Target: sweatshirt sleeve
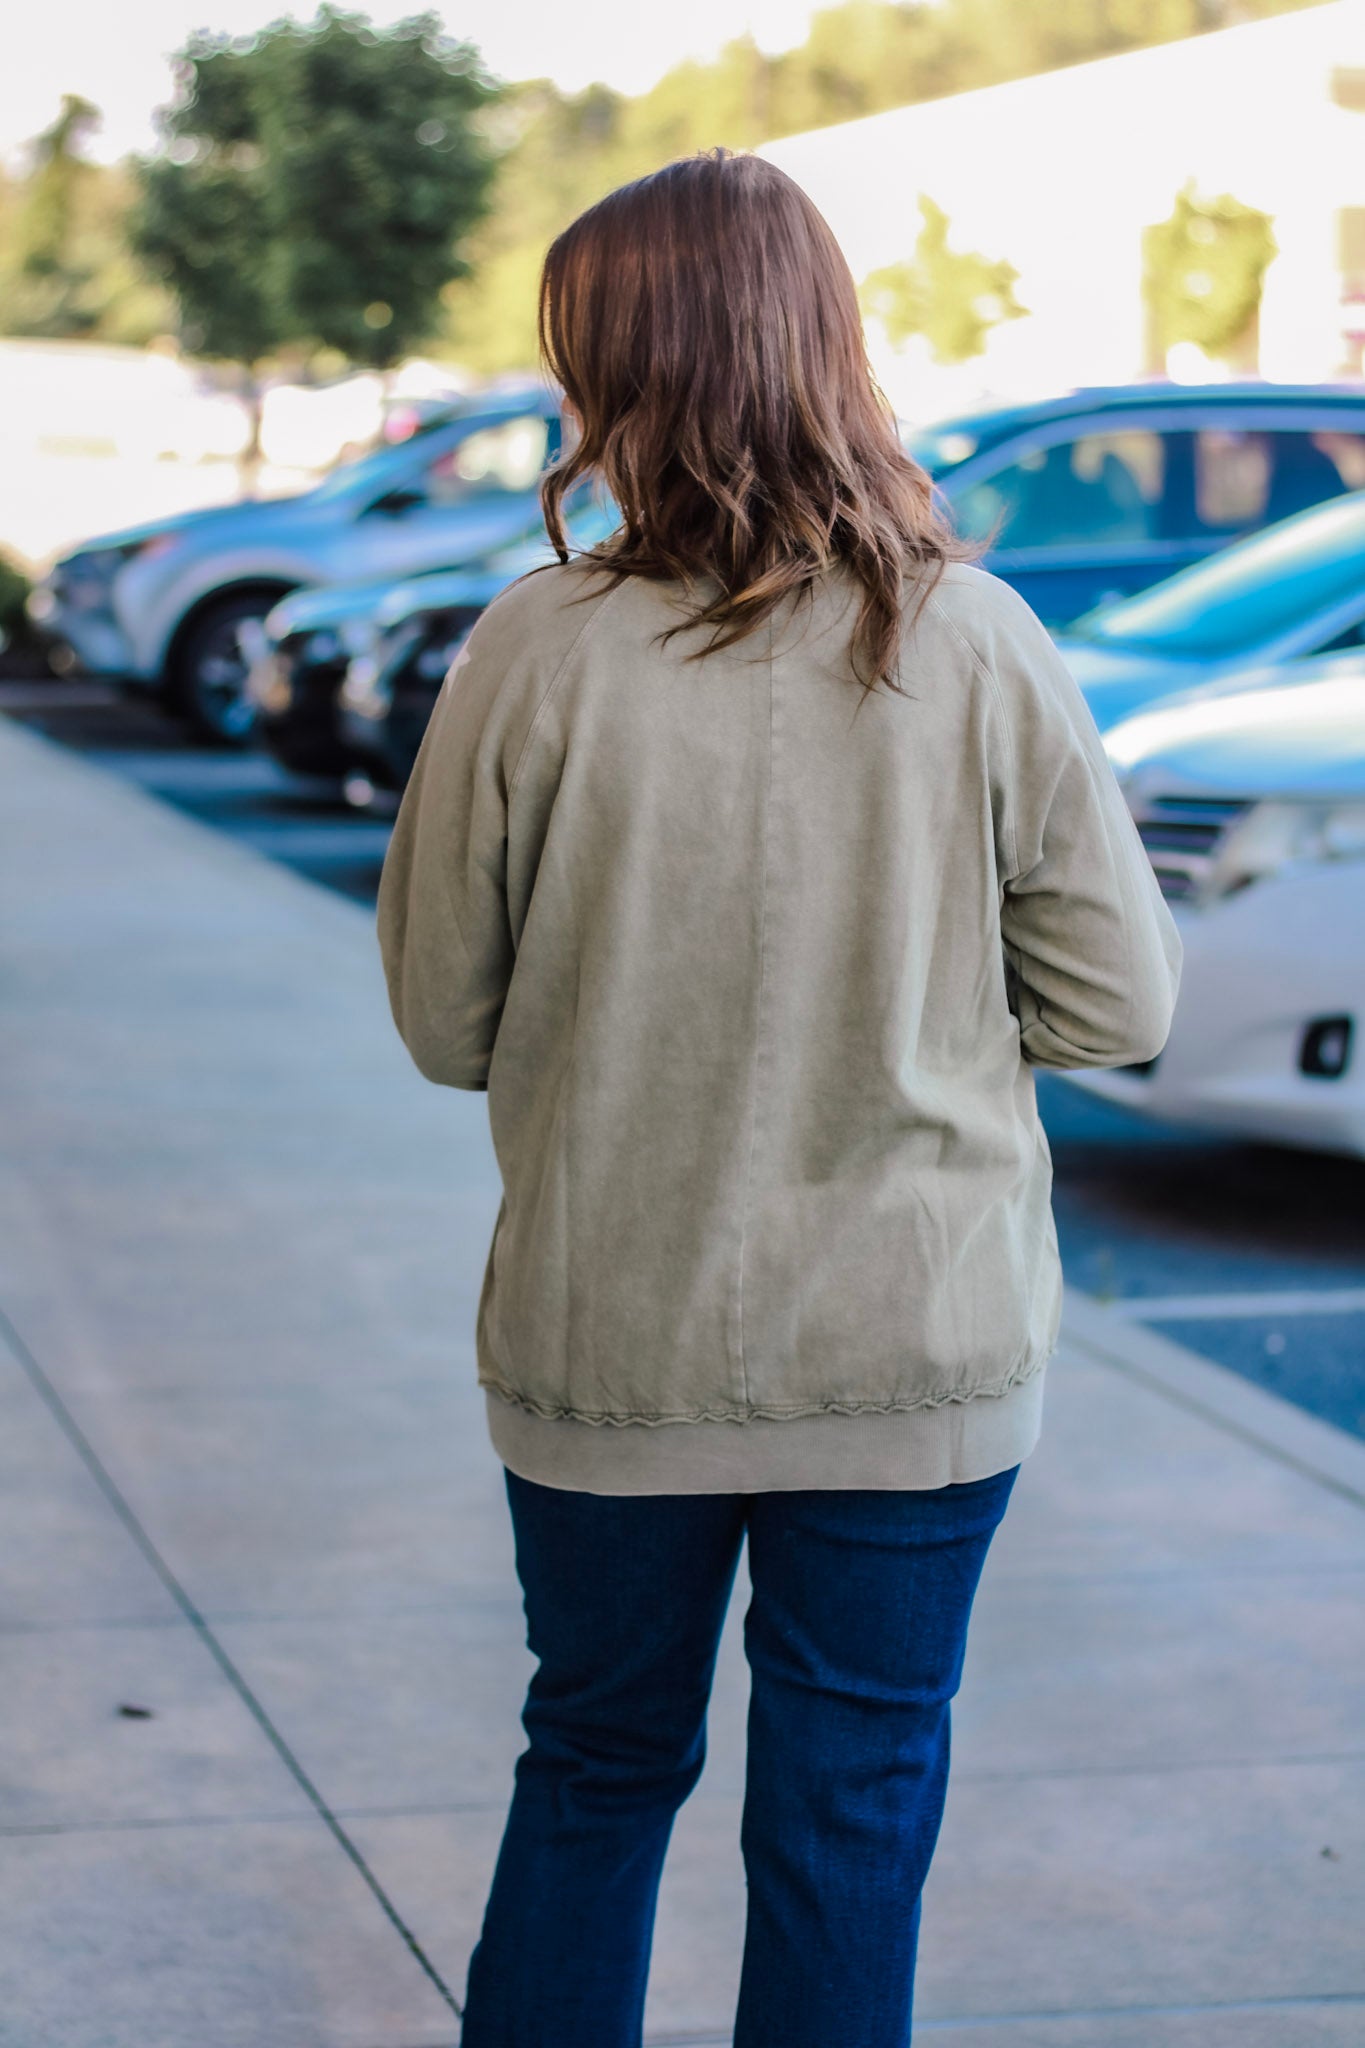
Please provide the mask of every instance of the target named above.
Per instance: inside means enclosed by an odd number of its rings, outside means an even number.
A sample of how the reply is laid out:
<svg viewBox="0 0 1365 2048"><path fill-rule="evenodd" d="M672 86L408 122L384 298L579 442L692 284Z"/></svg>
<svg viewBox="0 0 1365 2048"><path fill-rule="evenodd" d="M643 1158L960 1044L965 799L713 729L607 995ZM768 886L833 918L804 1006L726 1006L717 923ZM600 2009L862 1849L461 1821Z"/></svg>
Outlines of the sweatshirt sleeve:
<svg viewBox="0 0 1365 2048"><path fill-rule="evenodd" d="M506 895L507 785L506 745L499 715L497 664L487 658L478 626L444 680L404 794L381 873L377 907L378 936L393 1020L419 1071L433 1082L464 1089L483 1090L515 956Z"/></svg>
<svg viewBox="0 0 1365 2048"><path fill-rule="evenodd" d="M1035 1066L1058 1069L1116 1066L1146 1061L1161 1051L1170 1029L1181 969L1182 944L1084 698L1048 632L1026 601L1001 584L1006 617L995 622L988 666L999 696L1008 746L1001 810L1006 825L1001 924L1024 1057Z"/></svg>

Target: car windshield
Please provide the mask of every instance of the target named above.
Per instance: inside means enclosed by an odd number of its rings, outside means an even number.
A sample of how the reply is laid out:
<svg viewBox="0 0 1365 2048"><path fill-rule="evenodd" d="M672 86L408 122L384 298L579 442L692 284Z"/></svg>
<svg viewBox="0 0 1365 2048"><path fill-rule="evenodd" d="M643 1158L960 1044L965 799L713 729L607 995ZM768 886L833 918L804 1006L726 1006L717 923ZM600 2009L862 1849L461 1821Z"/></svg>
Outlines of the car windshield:
<svg viewBox="0 0 1365 2048"><path fill-rule="evenodd" d="M1236 657L1272 644L1282 633L1359 593L1365 603L1365 492L1357 492L1309 510L1227 546L1134 597L1109 601L1082 615L1067 628L1067 636L1116 649L1159 653L1173 658Z"/></svg>
<svg viewBox="0 0 1365 2048"><path fill-rule="evenodd" d="M380 491L407 467L404 458L406 452L435 436L448 435L464 423L465 433L456 433L452 448L478 446L478 437L489 443L500 443L519 428L525 433L523 415L493 414L472 410L465 414L450 409L421 422L399 442L387 442L354 459L342 463L308 494L314 502L324 502L358 493L363 496L371 490ZM464 462L461 469L468 471L472 464ZM544 455L538 455L537 470ZM525 421L532 417L529 406ZM476 460L472 466L477 472L479 465Z"/></svg>
<svg viewBox="0 0 1365 2048"><path fill-rule="evenodd" d="M399 450L405 449L447 428L458 415L458 408L438 412L420 422L400 441L382 440L361 454L341 461L306 494L316 501L348 495L353 488L366 489L372 482L379 486L387 479Z"/></svg>

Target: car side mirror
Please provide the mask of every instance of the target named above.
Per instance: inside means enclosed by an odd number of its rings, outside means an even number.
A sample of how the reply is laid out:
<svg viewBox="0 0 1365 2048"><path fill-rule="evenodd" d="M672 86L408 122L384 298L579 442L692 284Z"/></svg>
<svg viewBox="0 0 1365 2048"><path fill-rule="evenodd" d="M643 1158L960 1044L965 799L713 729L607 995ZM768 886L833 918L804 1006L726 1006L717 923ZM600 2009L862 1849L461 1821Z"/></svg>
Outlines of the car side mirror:
<svg viewBox="0 0 1365 2048"><path fill-rule="evenodd" d="M373 512L388 517L398 517L427 504L426 496L420 489L410 486L398 486L381 497L369 508Z"/></svg>

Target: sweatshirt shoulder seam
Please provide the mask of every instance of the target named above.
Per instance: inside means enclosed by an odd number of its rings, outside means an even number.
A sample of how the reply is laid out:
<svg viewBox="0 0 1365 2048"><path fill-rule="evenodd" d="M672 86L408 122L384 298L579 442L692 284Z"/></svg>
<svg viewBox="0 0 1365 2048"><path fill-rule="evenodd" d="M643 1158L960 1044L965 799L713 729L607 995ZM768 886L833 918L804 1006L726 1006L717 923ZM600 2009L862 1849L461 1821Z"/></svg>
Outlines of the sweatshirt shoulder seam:
<svg viewBox="0 0 1365 2048"><path fill-rule="evenodd" d="M522 774L532 743L561 680L573 656L587 635L624 587L624 581L615 588L599 595L594 601L586 619L570 642L544 690L526 733L509 781L507 801L510 806Z"/></svg>
<svg viewBox="0 0 1365 2048"><path fill-rule="evenodd" d="M1018 782L1012 732L1003 694L995 674L940 601L936 592L931 591L928 600L929 605L966 652L974 666L984 678L1002 724L1009 779L1009 801L1006 819L1006 826L1012 872L1011 879L1019 873L1020 868L1013 807L1017 798Z"/></svg>

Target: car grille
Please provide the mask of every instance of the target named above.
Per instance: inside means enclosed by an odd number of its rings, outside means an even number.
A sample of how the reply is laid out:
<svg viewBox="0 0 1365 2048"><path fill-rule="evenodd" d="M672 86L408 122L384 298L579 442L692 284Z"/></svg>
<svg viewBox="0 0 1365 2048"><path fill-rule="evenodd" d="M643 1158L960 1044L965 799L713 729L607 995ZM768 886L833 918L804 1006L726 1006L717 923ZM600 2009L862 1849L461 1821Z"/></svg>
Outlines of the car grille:
<svg viewBox="0 0 1365 2048"><path fill-rule="evenodd" d="M1135 821L1164 897L1173 902L1195 901L1204 894L1218 854L1229 830L1249 807L1247 800L1175 795L1141 797L1133 805Z"/></svg>

